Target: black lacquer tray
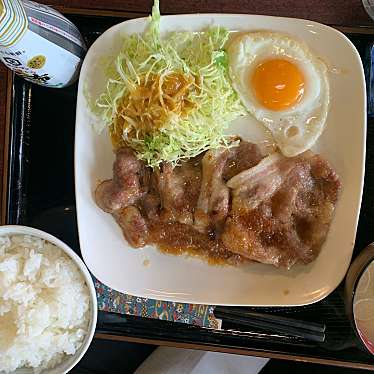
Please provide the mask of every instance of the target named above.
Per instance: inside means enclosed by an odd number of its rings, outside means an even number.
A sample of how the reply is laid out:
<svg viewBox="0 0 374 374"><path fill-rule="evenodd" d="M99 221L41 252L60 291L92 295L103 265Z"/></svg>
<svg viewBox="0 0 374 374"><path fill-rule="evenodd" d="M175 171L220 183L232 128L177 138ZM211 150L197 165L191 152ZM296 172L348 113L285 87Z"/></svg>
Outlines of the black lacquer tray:
<svg viewBox="0 0 374 374"><path fill-rule="evenodd" d="M47 231L63 240L79 254L79 245L75 211L74 178L74 134L77 85L62 89L46 89L31 84L14 76L11 115L6 216L6 224L21 224L35 227ZM294 338L278 338L260 330L254 337L247 334L245 328L224 323L222 331L215 331L169 322L129 316L121 317L100 311L96 337L110 338L232 352L247 354L256 354L272 357L296 359L358 367L374 368L374 360L361 346L351 326L345 311L342 284L332 294L325 299L310 306L290 308L255 308L258 310L281 315L287 315L306 320L326 323L326 339L324 343L318 344ZM374 121L369 119L367 133L367 150L365 186L354 256L374 239L374 126ZM126 19L113 17L97 17L81 15L67 15L78 27L89 45L107 28ZM369 35L346 35L354 42L362 57L374 37Z"/></svg>

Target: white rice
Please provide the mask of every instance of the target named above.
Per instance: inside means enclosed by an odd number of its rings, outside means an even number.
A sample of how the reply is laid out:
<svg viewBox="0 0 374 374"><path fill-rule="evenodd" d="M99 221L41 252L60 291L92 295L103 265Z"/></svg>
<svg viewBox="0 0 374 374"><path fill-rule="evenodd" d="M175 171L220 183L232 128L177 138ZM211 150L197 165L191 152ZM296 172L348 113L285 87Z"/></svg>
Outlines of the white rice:
<svg viewBox="0 0 374 374"><path fill-rule="evenodd" d="M28 235L0 236L0 371L9 372L21 367L28 367L37 368L36 373L45 368L52 368L62 361L65 355L72 355L80 348L88 329L89 317L89 290L79 269L73 261L60 249L54 245L41 239Z"/></svg>

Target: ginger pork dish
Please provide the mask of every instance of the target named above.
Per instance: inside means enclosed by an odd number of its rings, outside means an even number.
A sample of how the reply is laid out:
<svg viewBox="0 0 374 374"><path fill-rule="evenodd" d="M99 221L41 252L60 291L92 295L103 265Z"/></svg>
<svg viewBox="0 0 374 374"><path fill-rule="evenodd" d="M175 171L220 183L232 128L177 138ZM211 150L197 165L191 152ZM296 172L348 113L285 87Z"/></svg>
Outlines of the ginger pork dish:
<svg viewBox="0 0 374 374"><path fill-rule="evenodd" d="M124 237L133 248L140 248L149 244L166 253L200 256L212 264L237 264L252 261L289 268L296 264L308 264L318 256L328 233L341 188L339 177L330 163L309 149L317 142L327 123L330 95L325 64L303 42L277 32L260 32L234 33L218 26L197 32L177 31L161 35L159 6L156 0L148 28L144 33L125 36L120 54L111 60L107 68L108 81L105 89L92 104L92 109L98 120L99 130L106 129L111 137L115 158L112 178L93 186L97 205L113 217L122 230ZM230 125L234 120L248 115L253 117L270 137L272 141L259 141L234 132Z"/></svg>

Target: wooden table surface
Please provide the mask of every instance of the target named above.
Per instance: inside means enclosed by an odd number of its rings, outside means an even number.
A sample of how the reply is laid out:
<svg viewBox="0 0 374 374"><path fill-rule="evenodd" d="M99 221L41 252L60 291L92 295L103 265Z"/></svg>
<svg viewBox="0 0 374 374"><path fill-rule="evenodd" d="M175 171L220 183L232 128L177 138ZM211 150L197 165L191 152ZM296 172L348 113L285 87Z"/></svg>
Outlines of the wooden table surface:
<svg viewBox="0 0 374 374"><path fill-rule="evenodd" d="M371 25L373 21L368 16L363 8L361 0L310 0L306 1L294 0L283 0L279 1L273 0L185 0L181 1L175 0L160 0L161 13L179 13L214 12L261 14L302 18L313 20L332 25L361 25ZM61 7L76 8L97 9L109 11L117 10L139 13L149 13L154 0L41 0L40 3L50 4Z"/></svg>

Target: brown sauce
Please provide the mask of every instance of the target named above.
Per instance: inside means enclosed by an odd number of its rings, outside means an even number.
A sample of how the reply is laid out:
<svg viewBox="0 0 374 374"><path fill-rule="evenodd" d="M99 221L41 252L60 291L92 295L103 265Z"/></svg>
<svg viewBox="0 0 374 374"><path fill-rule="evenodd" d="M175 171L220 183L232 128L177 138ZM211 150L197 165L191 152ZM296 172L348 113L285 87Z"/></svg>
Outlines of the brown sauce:
<svg viewBox="0 0 374 374"><path fill-rule="evenodd" d="M174 222L170 223L166 222L155 221L149 225L150 238L149 242L156 245L161 252L176 255L184 255L203 258L211 265L222 265L227 264L236 265L245 261L241 256L228 251L222 242L215 238L213 234L208 234L201 233L194 229L190 226Z"/></svg>

